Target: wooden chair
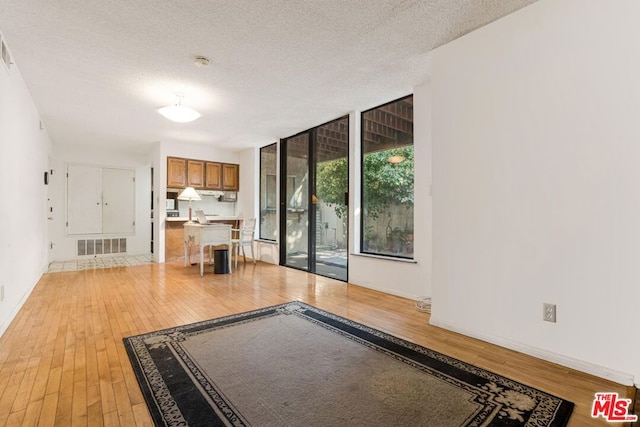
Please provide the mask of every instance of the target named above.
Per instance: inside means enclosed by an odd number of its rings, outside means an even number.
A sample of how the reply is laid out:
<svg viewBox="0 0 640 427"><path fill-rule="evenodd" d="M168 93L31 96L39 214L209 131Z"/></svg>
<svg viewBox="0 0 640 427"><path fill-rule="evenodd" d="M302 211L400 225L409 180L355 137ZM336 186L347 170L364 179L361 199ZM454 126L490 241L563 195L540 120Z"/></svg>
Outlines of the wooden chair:
<svg viewBox="0 0 640 427"><path fill-rule="evenodd" d="M250 246L251 250L251 256L253 260L253 263L256 263L253 246L256 222L256 218L251 218L249 219L245 219L241 221L241 225L239 229L233 229L234 234L238 238L232 238L233 251L235 254L235 264L234 268L237 268L237 264L239 255L240 248L242 248L242 253L245 264L246 262L245 246Z"/></svg>

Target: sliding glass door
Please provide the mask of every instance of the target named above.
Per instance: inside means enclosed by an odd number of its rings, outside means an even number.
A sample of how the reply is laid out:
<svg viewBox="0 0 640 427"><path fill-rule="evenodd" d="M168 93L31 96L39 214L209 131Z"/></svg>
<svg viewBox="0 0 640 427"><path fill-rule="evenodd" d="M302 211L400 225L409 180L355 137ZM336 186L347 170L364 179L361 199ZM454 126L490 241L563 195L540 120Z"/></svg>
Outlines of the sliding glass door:
<svg viewBox="0 0 640 427"><path fill-rule="evenodd" d="M348 180L348 117L344 117L285 139L282 144L281 171L281 220L281 264L341 280L347 281L348 216L347 202Z"/></svg>
<svg viewBox="0 0 640 427"><path fill-rule="evenodd" d="M281 246L281 264L309 271L309 217L310 202L309 197L309 160L310 136L308 131L303 133L286 139L283 143L283 156L281 176L281 194L285 196L281 198L281 226L281 230L284 230Z"/></svg>
<svg viewBox="0 0 640 427"><path fill-rule="evenodd" d="M348 239L348 157L349 139L348 116L325 124L315 129L314 160L314 190L312 198L314 213L312 224L314 230L315 268L316 273L347 281Z"/></svg>

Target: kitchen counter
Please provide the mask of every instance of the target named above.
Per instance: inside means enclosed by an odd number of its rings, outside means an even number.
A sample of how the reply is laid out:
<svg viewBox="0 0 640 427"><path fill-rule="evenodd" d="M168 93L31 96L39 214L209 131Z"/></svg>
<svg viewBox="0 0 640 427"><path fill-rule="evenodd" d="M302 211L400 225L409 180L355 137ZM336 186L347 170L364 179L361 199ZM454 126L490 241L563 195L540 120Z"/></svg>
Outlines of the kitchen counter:
<svg viewBox="0 0 640 427"><path fill-rule="evenodd" d="M208 221L237 221L239 218L236 216L211 215L205 215ZM184 222L188 221L188 217L167 217L164 219L168 222ZM192 216L192 221L197 222L197 218L194 216Z"/></svg>

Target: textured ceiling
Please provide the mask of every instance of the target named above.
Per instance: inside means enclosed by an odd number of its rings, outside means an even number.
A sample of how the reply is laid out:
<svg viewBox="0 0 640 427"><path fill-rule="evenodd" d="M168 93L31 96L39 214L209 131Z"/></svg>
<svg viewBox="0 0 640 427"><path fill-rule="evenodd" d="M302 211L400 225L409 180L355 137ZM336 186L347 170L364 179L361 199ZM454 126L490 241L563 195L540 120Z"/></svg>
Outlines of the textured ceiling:
<svg viewBox="0 0 640 427"><path fill-rule="evenodd" d="M0 30L41 114L41 118L54 143L100 145L143 151L156 141L179 141L208 144L234 149L263 145L357 110L367 109L411 93L413 87L428 79L430 50L536 1L534 0L298 0L0 0ZM177 92L185 94L183 103L203 113L199 120L186 124L171 123L156 112L156 108L173 103ZM192 59L199 54L212 60L209 67L197 68Z"/></svg>

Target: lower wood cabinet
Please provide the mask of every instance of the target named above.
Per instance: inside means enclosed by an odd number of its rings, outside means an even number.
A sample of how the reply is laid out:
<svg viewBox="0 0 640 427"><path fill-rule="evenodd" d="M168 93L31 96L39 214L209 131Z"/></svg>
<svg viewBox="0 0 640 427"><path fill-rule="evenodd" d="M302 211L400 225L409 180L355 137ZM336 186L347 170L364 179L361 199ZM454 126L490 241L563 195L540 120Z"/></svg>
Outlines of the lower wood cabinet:
<svg viewBox="0 0 640 427"><path fill-rule="evenodd" d="M166 262L184 262L184 221L165 221L165 258ZM195 245L191 245L190 251L192 260L198 260L199 256L198 253L198 249Z"/></svg>

